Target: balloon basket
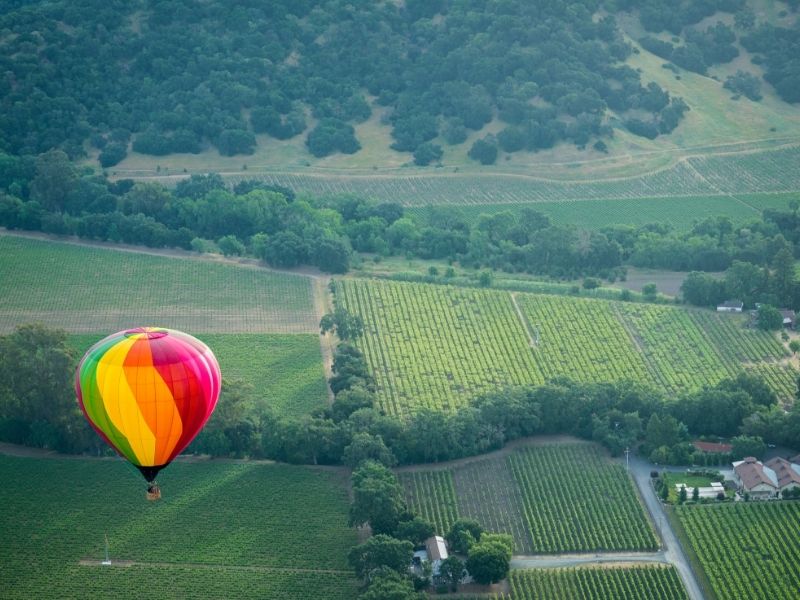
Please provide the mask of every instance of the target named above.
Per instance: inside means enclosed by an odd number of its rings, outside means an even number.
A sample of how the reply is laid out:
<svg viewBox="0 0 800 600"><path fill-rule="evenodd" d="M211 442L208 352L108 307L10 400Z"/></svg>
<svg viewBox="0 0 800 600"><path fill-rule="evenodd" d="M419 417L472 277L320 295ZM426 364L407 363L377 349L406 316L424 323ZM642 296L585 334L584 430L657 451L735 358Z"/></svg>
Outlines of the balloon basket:
<svg viewBox="0 0 800 600"><path fill-rule="evenodd" d="M147 490L146 497L148 501L156 501L161 499L161 492L159 486L155 485L151 485Z"/></svg>

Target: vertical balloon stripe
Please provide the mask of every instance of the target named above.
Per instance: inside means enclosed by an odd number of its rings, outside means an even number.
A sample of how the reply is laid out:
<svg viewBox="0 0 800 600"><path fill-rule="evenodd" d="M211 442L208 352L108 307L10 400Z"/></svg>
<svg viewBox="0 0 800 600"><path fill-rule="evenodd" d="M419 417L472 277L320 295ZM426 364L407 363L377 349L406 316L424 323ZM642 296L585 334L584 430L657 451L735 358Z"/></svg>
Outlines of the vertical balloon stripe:
<svg viewBox="0 0 800 600"><path fill-rule="evenodd" d="M169 459L183 432L182 419L175 400L176 388L180 387L179 383L167 373L163 373L160 366L180 359L176 355L174 346L167 337L157 339L148 340L149 362L146 369L152 379L155 392L156 424L155 432L157 439L154 461L158 464L165 464Z"/></svg>
<svg viewBox="0 0 800 600"><path fill-rule="evenodd" d="M97 371L97 383L103 398L105 408L113 424L126 438L141 465L153 465L155 436L146 423L136 400L134 391L130 386L125 375L124 364L125 357L131 346L137 341L134 337L122 340L105 353L99 363Z"/></svg>
<svg viewBox="0 0 800 600"><path fill-rule="evenodd" d="M83 412L93 429L113 448L124 458L138 465L138 459L124 436L113 424L105 409L102 397L96 383L97 360L93 357L88 360L84 359L79 367L76 384L79 404Z"/></svg>

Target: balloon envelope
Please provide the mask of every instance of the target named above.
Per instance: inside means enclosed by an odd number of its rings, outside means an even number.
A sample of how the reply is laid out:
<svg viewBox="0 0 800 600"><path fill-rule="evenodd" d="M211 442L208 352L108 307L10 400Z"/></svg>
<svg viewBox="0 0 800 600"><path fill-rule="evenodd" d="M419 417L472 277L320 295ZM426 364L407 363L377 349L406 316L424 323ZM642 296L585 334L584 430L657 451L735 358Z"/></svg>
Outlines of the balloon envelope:
<svg viewBox="0 0 800 600"><path fill-rule="evenodd" d="M79 364L76 375L76 391L79 403L88 421L101 437L122 456L138 467L148 481L152 481L157 473L185 448L202 428L214 410L220 392L221 376L218 364L211 350L204 343L189 335L175 330L147 327L118 332L98 342L88 350Z"/></svg>

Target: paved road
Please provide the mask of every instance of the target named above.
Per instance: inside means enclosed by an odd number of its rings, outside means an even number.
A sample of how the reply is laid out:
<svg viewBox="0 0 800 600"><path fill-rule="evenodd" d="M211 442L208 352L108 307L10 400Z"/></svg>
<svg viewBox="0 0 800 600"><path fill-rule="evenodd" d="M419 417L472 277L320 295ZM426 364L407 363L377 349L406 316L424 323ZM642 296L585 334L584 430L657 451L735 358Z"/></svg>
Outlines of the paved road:
<svg viewBox="0 0 800 600"><path fill-rule="evenodd" d="M685 586L690 600L704 600L704 596L685 554L676 537L666 516L662 505L650 484L650 473L654 467L649 463L637 457L630 457L630 470L652 519L661 535L664 548L663 552L666 562L673 564L677 569Z"/></svg>

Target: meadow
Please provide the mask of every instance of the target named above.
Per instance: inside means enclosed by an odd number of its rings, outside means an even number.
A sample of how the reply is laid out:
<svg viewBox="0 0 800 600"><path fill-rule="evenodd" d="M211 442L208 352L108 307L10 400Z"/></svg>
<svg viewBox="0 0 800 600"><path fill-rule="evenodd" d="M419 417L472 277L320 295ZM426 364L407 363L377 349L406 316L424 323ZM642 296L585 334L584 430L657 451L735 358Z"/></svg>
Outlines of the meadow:
<svg viewBox="0 0 800 600"><path fill-rule="evenodd" d="M786 209L791 200L800 200L800 193L782 193L777 194L738 194L734 197L729 196L665 197L602 200L587 202L576 201L542 202L534 204L505 203L464 206L457 204L416 206L405 209L417 220L426 223L437 213L443 211L468 223L475 223L482 214L492 215L506 210L518 215L526 208L538 211L546 215L555 223L593 230L622 224L636 226L652 223L669 224L677 231L689 231L697 221L726 215L734 224L742 224L759 217L761 211L767 208Z"/></svg>
<svg viewBox="0 0 800 600"><path fill-rule="evenodd" d="M327 404L328 393L322 361L319 337L313 334L233 334L204 333L196 335L212 349L220 364L225 381L238 380L246 384L245 393L252 400L270 407L277 413L286 416L300 416ZM69 336L69 343L79 358L93 343L105 336L96 334L73 334Z"/></svg>
<svg viewBox="0 0 800 600"><path fill-rule="evenodd" d="M225 175L230 184L247 179L259 179L272 184L286 186L298 192L318 196L353 194L382 201L397 202L408 207L436 205L536 204L583 200L630 200L646 198L689 198L719 196L723 200L735 200L741 194L791 193L800 190L800 172L792 168L800 158L800 146L789 145L760 151L741 151L722 154L706 153L667 159L664 165L643 173L617 176L585 170L586 164L575 162L573 170L557 164L547 169L540 162L541 174L531 174L530 163L527 169L483 169L470 165L465 168L386 170L351 172L344 170L306 169L301 171L267 172L252 171Z"/></svg>
<svg viewBox="0 0 800 600"><path fill-rule="evenodd" d="M550 600L640 600L683 600L689 598L674 567L659 566L607 567L595 568L589 567L554 569L528 569L511 571L509 579L510 589L508 600L532 600L543 598Z"/></svg>
<svg viewBox="0 0 800 600"><path fill-rule="evenodd" d="M155 325L200 333L315 333L319 322L314 309L310 277L273 272L263 268L188 258L173 258L10 236L0 235L0 279L4 288L0 298L0 333L8 333L18 324L37 321L75 333L114 331L135 325Z"/></svg>
<svg viewBox="0 0 800 600"><path fill-rule="evenodd" d="M655 550L658 542L641 505L631 479L620 465L611 463L592 443L535 446L519 448L504 455L473 461L446 469L401 471L399 475L409 503L415 511L436 525L437 532L446 533L457 518L475 519L488 531L511 534L515 541L515 554L548 554L566 552L624 551Z"/></svg>
<svg viewBox="0 0 800 600"><path fill-rule="evenodd" d="M731 600L743 598L771 598L779 600L788 600L800 597L800 573L796 567L800 558L800 540L798 528L800 521L800 503L791 501L774 502L738 502L730 504L702 506L678 506L675 510L681 525L718 600Z"/></svg>
<svg viewBox="0 0 800 600"><path fill-rule="evenodd" d="M746 318L670 306L482 289L387 281L346 279L337 282L337 297L348 309L364 317L365 335L358 342L374 375L381 406L392 415L410 415L421 407L451 411L468 403L470 398L503 385L539 384L561 375L583 382L631 380L652 384L672 394L698 389L750 368L766 378L771 387L784 399L792 396L797 371L786 362L788 352L774 335L746 327Z"/></svg>
<svg viewBox="0 0 800 600"><path fill-rule="evenodd" d="M353 599L357 585L346 564L346 553L356 542L356 532L347 527L348 498L345 478L340 473L293 466L230 462L174 463L159 476L164 498L156 503L146 502L142 476L119 460L13 458L0 455L0 474L5 483L0 491L2 543L0 547L0 595L5 598L219 598L224 597L305 599L310 598ZM106 534L112 566L101 566Z"/></svg>

